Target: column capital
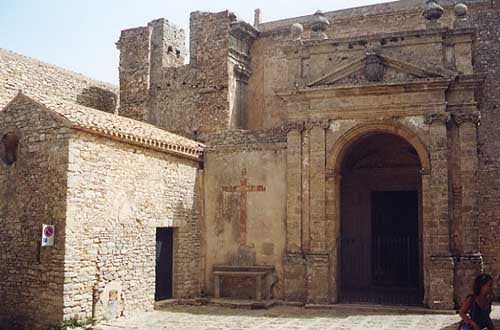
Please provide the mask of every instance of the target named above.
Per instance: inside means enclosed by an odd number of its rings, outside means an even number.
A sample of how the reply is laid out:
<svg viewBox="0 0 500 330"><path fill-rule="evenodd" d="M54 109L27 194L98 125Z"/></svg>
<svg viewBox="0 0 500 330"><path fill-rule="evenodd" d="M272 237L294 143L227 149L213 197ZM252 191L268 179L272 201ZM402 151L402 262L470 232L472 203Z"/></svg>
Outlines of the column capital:
<svg viewBox="0 0 500 330"><path fill-rule="evenodd" d="M469 112L455 113L454 112L452 116L457 125L460 126L465 123L469 122L474 124L475 125L479 125L481 119L481 115L479 111L475 111L473 112Z"/></svg>
<svg viewBox="0 0 500 330"><path fill-rule="evenodd" d="M311 130L316 127L318 127L322 129L326 129L329 128L330 124L330 121L327 119L320 119L316 120L309 120L305 122L305 127L307 130Z"/></svg>
<svg viewBox="0 0 500 330"><path fill-rule="evenodd" d="M443 124L445 124L449 122L451 117L449 112L433 112L425 114L424 122L429 125L434 123L435 122L439 122Z"/></svg>
<svg viewBox="0 0 500 330"><path fill-rule="evenodd" d="M295 131L302 132L304 129L304 123L302 122L287 122L282 128L283 131L287 133L288 133L295 130Z"/></svg>

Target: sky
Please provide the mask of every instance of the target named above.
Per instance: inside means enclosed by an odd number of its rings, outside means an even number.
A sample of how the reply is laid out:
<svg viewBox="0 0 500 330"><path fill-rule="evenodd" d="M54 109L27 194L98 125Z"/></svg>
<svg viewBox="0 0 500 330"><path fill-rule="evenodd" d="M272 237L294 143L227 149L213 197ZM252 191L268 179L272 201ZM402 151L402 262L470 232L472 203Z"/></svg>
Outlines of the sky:
<svg viewBox="0 0 500 330"><path fill-rule="evenodd" d="M118 85L118 73L119 53L115 45L121 30L133 27L144 26L151 20L163 17L180 27L188 31L190 12L198 10L216 12L228 9L236 14L241 19L253 24L254 10L260 7L263 22L312 14L319 9L325 12L340 9L391 1L389 0L304 0L247 0L243 1L217 0L205 1L183 0L50 0L0 0L0 47L89 76L89 77Z"/></svg>

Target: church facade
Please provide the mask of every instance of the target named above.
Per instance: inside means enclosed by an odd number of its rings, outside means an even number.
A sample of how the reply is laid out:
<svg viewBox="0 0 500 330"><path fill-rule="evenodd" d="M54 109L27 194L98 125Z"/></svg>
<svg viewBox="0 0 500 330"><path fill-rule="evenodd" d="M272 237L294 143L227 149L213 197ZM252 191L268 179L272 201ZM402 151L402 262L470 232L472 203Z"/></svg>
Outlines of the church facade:
<svg viewBox="0 0 500 330"><path fill-rule="evenodd" d="M10 303L0 311L0 318L15 314L13 306L42 292L41 298L17 315L29 323L43 298L52 294L40 288L55 282L50 308L57 312L53 319L40 321L43 325L74 317L102 319L153 308L154 301L170 298L220 297L299 302L306 304L369 303L414 305L437 309L452 309L466 297L475 274L486 271L494 276L497 297L500 278L500 169L499 146L500 61L500 3L480 0L457 5L449 1L402 1L263 23L257 10L254 25L239 20L230 12L190 14L189 64L185 64L185 32L162 18L122 32L117 46L120 51L120 89L87 81L78 83L75 95L60 94L57 86L41 94L7 72L2 76L12 80L2 92L5 108L0 114L2 147L0 219L17 245L1 245L5 267L0 270L1 292ZM36 238L42 223L56 222L56 233L65 238L38 252ZM43 164L54 170L33 175L28 183L21 174ZM49 204L59 206L52 212L45 199L51 187L59 192ZM24 194L31 191L41 195L30 204ZM23 283L34 283L24 296L18 292ZM59 152L50 149L49 135L58 141ZM81 77L65 76L66 81L81 81ZM33 279L48 270L54 275Z"/></svg>

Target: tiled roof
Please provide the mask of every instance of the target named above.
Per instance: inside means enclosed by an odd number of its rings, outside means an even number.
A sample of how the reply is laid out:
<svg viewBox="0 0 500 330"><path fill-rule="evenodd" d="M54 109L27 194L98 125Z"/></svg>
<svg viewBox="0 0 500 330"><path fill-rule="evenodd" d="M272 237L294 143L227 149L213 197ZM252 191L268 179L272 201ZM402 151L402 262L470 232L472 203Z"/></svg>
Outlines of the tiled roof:
<svg viewBox="0 0 500 330"><path fill-rule="evenodd" d="M142 146L160 151L187 157L192 159L199 160L203 150L204 145L195 141L164 130L152 125L114 114L112 114L86 107L67 101L58 99L50 98L44 95L37 95L20 91L16 97L26 97L39 104L60 116L66 121L69 127L76 129L85 131L128 143Z"/></svg>

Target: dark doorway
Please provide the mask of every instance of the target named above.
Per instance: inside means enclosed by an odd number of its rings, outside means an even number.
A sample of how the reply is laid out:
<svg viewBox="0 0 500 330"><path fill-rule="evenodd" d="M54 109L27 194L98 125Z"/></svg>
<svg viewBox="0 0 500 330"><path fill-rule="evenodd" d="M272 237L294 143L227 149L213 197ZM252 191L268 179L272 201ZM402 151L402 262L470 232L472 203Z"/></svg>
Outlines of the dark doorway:
<svg viewBox="0 0 500 330"><path fill-rule="evenodd" d="M418 228L418 196L417 191L381 191L372 193L372 285L382 287L417 288L419 279Z"/></svg>
<svg viewBox="0 0 500 330"><path fill-rule="evenodd" d="M406 140L390 134L378 133L362 137L350 146L342 162L341 196L340 201L340 300L346 303L370 303L394 305L421 305L423 300L421 261L420 226L421 200L420 193L421 189L420 160L415 150Z"/></svg>
<svg viewBox="0 0 500 330"><path fill-rule="evenodd" d="M157 301L172 298L173 268L173 228L156 228L156 281L155 300Z"/></svg>

